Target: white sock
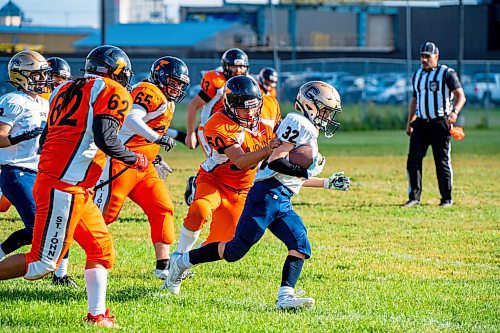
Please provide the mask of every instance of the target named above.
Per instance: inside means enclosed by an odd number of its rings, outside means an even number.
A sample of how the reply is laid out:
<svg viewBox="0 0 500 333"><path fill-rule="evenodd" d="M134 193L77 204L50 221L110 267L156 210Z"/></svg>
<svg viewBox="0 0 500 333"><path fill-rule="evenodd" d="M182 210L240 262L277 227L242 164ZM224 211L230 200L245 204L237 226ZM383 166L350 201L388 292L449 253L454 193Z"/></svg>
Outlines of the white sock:
<svg viewBox="0 0 500 333"><path fill-rule="evenodd" d="M197 240L201 232L201 230L197 231L192 231L188 229L183 225L180 232L179 239L176 251L182 253L186 252L192 249L192 248L194 244Z"/></svg>
<svg viewBox="0 0 500 333"><path fill-rule="evenodd" d="M56 277L63 277L67 275L68 263L69 259L67 258L63 258L59 266L55 272L54 273Z"/></svg>
<svg viewBox="0 0 500 333"><path fill-rule="evenodd" d="M2 244L0 242L0 260L4 260L3 259L6 255L3 251L1 247Z"/></svg>
<svg viewBox="0 0 500 333"><path fill-rule="evenodd" d="M84 276L86 287L87 292L88 308L88 312L93 315L104 314L106 310L106 306L105 303L106 299L107 279L108 274L107 269L101 268L95 268L91 269L86 269L84 272Z"/></svg>
<svg viewBox="0 0 500 333"><path fill-rule="evenodd" d="M194 266L189 260L189 254L190 253L186 252L185 253L184 252L179 260L179 268L183 269L184 270L188 269Z"/></svg>
<svg viewBox="0 0 500 333"><path fill-rule="evenodd" d="M294 288L287 286L281 286L278 293L278 300L280 300L284 298L289 296L293 296L294 294Z"/></svg>

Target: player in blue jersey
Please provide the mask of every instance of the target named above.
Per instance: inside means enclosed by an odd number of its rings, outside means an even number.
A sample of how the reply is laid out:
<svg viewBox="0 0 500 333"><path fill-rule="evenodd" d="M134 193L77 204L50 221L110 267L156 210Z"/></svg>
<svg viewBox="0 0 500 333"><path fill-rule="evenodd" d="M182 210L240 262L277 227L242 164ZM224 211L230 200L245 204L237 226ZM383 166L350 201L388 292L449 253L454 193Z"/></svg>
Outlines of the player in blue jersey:
<svg viewBox="0 0 500 333"><path fill-rule="evenodd" d="M215 242L183 254L175 253L171 256L168 277L163 286L176 295L180 292L181 277L184 271L197 264L221 260L232 262L241 259L268 229L288 247L288 254L283 267L281 284L276 305L280 309L295 309L313 306L314 299L295 294L295 287L303 266L304 260L311 256L311 249L305 225L299 215L292 208L291 197L299 192L302 186L342 190L347 191L350 185L349 178L340 173L335 173L328 178L316 178L326 163L318 151L317 139L320 130L325 131L326 137L332 137L340 124L333 118L341 112L340 97L335 88L328 84L318 81L312 81L301 86L296 100L295 109L301 113L292 113L287 115L278 128L276 136L283 142L278 148L274 149L268 160L267 164L261 167L256 176L255 182L248 195L243 212L239 220L234 238L228 242ZM312 146L314 161L308 169L290 162L287 158L291 150L304 145Z"/></svg>

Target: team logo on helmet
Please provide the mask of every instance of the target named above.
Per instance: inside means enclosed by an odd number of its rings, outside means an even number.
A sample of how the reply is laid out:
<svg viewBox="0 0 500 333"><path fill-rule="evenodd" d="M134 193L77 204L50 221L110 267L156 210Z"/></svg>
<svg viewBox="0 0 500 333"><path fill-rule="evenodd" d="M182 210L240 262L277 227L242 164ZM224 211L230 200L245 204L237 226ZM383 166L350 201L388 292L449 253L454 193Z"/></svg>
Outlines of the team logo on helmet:
<svg viewBox="0 0 500 333"><path fill-rule="evenodd" d="M17 59L12 59L11 61L12 67L19 67L21 64L21 60Z"/></svg>
<svg viewBox="0 0 500 333"><path fill-rule="evenodd" d="M311 85L311 86L307 88L307 89L304 93L304 98L305 96L308 100L312 101L316 100L316 98L321 92L317 86Z"/></svg>

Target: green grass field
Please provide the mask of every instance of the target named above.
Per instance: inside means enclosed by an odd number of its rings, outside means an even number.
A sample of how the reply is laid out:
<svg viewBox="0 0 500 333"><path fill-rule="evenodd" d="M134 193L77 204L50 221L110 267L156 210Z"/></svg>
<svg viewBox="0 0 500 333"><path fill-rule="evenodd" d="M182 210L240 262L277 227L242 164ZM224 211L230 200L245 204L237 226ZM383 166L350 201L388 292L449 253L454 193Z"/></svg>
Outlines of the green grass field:
<svg viewBox="0 0 500 333"><path fill-rule="evenodd" d="M449 209L438 208L439 194L430 150L424 165L424 191L420 208L404 209L397 206L406 200L407 186L405 164L408 140L402 131L359 132L339 132L332 141L321 140L320 149L327 159L324 175L343 169L352 179L351 192L304 189L293 201L295 208L307 224L314 256L306 262L298 286L316 299L316 308L301 312L279 312L273 307L287 249L269 233L242 260L232 264L222 262L195 267L195 278L184 282L181 294L176 297L159 290L162 283L153 277L154 254L149 235L149 225L139 208L128 201L119 220L110 227L117 251L117 264L109 273L108 303L123 331L132 332L500 332L500 240L500 129L492 130L468 130L466 138L460 142L454 141L452 151L455 181L454 193L455 205ZM81 287L75 290L52 286L47 279L32 283L21 279L0 282L0 332L56 332L99 331L93 327L86 327L82 319L86 313L86 298L83 279L84 254L76 244L71 248L70 273ZM202 154L178 146L166 156L175 173L167 180L175 205L175 225L178 232L187 208L182 198L186 178L197 170ZM22 226L14 210L0 216L0 239Z"/></svg>

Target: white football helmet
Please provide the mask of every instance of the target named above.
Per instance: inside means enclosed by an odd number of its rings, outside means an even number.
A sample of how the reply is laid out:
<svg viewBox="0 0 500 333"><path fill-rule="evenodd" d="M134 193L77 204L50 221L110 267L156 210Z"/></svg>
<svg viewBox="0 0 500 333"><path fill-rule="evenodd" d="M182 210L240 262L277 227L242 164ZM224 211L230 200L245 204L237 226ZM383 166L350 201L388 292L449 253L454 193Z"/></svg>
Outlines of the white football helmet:
<svg viewBox="0 0 500 333"><path fill-rule="evenodd" d="M340 96L336 89L331 85L321 81L311 81L302 85L299 89L295 102L295 109L300 112L312 122L315 127L324 131L327 138L329 138L333 136L341 123L334 120L337 114L341 112L341 101Z"/></svg>
<svg viewBox="0 0 500 333"><path fill-rule="evenodd" d="M45 58L39 53L35 51L21 51L13 56L10 60L8 64L9 82L15 87L29 92L42 93L48 90L48 86L51 82L50 68Z"/></svg>

